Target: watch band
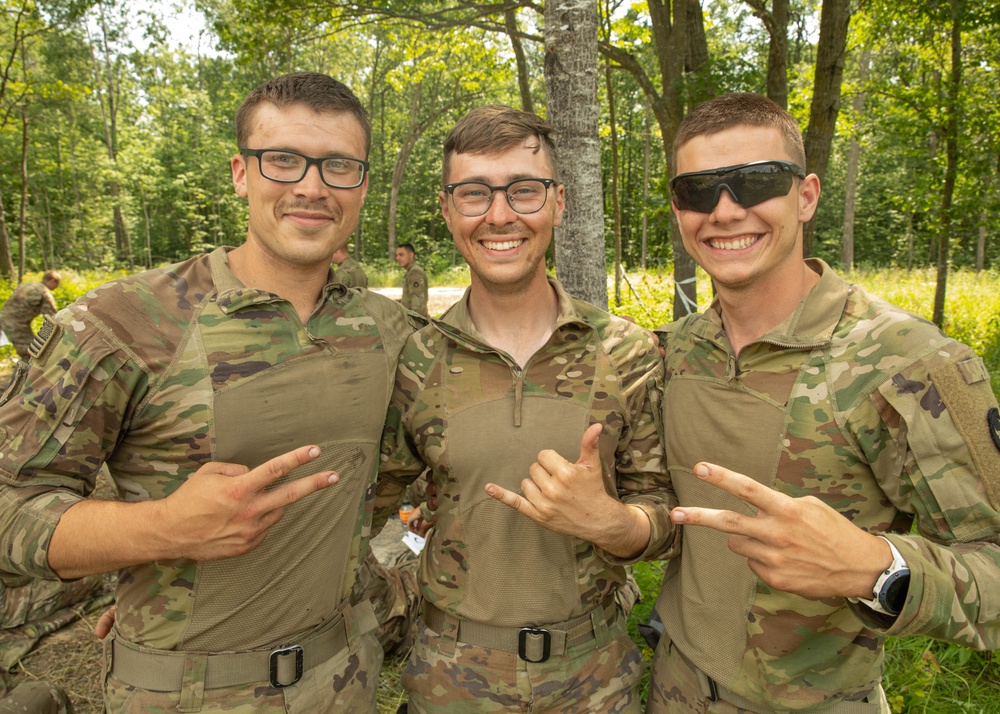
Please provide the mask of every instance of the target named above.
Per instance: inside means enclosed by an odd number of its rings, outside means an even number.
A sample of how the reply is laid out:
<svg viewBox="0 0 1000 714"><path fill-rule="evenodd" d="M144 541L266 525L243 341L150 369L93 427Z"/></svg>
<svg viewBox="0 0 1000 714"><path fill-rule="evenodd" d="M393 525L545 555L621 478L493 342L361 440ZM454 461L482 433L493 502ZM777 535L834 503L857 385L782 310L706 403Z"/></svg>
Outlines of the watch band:
<svg viewBox="0 0 1000 714"><path fill-rule="evenodd" d="M902 609L902 602L897 603L898 597L892 597L908 584L910 572L908 565L894 544L883 536L879 536L889 545L893 556L893 561L878 577L873 587L873 599L857 598L848 598L851 602L862 603L874 611L887 615L894 616L898 615Z"/></svg>

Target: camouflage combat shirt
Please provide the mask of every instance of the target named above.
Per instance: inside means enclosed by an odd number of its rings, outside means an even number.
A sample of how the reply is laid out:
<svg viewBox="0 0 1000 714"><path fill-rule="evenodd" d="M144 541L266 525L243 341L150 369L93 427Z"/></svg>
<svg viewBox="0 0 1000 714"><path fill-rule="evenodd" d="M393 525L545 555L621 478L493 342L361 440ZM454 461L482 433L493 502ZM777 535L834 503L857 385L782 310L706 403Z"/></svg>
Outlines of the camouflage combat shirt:
<svg viewBox="0 0 1000 714"><path fill-rule="evenodd" d="M0 311L0 327L14 346L22 361L29 358L28 350L34 335L31 328L32 321L39 315L54 315L57 309L55 299L50 290L42 282L24 284L15 289Z"/></svg>
<svg viewBox="0 0 1000 714"><path fill-rule="evenodd" d="M864 530L888 533L912 571L905 607L896 620L842 599L809 600L767 587L727 546L726 535L706 528L685 529L681 557L669 563L657 609L675 646L720 685L768 710L804 709L841 699L862 698L880 682L885 636L920 634L979 648L1000 647L1000 498L1000 446L989 442L988 415L996 406L985 364L969 348L946 337L932 324L903 311L842 280L823 261L809 261L822 278L787 320L734 355L723 327L717 303L703 314L690 316L657 331L666 350L664 402L665 445L671 478L681 504L750 512L748 505L692 476L693 466L703 460L730 467L790 496L816 495Z"/></svg>
<svg viewBox="0 0 1000 714"><path fill-rule="evenodd" d="M428 316L428 282L425 270L418 262L414 261L406 272L400 301L404 307L424 316Z"/></svg>
<svg viewBox="0 0 1000 714"><path fill-rule="evenodd" d="M350 291L330 279L305 325L291 304L271 293L245 287L229 270L226 248L210 254L99 287L55 317L56 332L0 410L0 572L55 578L47 563L47 547L62 512L92 492L99 467L106 462L120 497L127 501L163 498L176 490L200 465L212 460L253 466L295 447L315 442L323 450L319 459L292 472L286 479L335 467L341 482L293 504L259 547L243 556L209 562L181 560L146 563L119 572L116 628L128 640L158 649L211 651L252 649L284 642L328 619L350 594L361 553L366 550L377 453L398 353L412 329L403 308L373 293Z"/></svg>
<svg viewBox="0 0 1000 714"><path fill-rule="evenodd" d="M42 282L24 284L15 289L0 311L0 323L7 325L28 325L38 315L50 315L55 314L57 307L54 297L49 289Z"/></svg>
<svg viewBox="0 0 1000 714"><path fill-rule="evenodd" d="M340 263L335 269L335 280L348 287L357 287L368 288L368 279L360 263L352 257L348 256L345 260Z"/></svg>
<svg viewBox="0 0 1000 714"><path fill-rule="evenodd" d="M456 618L512 627L558 623L593 609L625 581L624 561L601 552L591 543L551 532L486 494L483 487L490 481L517 492L541 449L553 448L572 463L579 458L581 437L589 424L603 424L599 447L607 491L642 509L651 521L651 538L646 551L633 560L664 557L675 543L668 509L676 503L663 465L659 424L661 364L654 340L648 332L570 296L553 280L559 303L558 325L547 343L521 368L510 356L488 345L475 329L468 310L468 292L441 319L411 337L401 355L382 447L376 525L380 524L407 484L428 466L437 485L438 520L423 551L419 576L423 598Z"/></svg>

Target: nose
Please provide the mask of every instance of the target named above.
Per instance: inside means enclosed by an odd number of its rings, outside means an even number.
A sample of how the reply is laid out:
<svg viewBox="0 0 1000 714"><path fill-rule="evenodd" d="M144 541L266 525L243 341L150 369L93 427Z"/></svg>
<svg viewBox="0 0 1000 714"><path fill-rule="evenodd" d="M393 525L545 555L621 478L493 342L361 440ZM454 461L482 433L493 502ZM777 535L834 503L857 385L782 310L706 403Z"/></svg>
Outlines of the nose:
<svg viewBox="0 0 1000 714"><path fill-rule="evenodd" d="M735 195L727 184L722 184L718 190L718 200L710 215L710 219L714 222L721 223L742 219L746 214L746 209L736 200Z"/></svg>
<svg viewBox="0 0 1000 714"><path fill-rule="evenodd" d="M493 225L500 225L512 223L516 221L518 215L510 206L506 191L497 188L493 193L491 202L484 217L487 222Z"/></svg>
<svg viewBox="0 0 1000 714"><path fill-rule="evenodd" d="M301 180L293 185L296 194L308 197L313 197L325 195L329 192L329 187L323 182L319 165L309 165L305 174Z"/></svg>

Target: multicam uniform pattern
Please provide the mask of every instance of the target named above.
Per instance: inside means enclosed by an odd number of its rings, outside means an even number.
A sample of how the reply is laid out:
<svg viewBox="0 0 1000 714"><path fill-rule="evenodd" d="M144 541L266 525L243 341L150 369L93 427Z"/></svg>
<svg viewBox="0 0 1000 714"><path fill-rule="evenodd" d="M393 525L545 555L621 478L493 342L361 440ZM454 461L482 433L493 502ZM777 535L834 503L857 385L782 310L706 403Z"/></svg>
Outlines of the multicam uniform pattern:
<svg viewBox="0 0 1000 714"><path fill-rule="evenodd" d="M666 678L658 667L672 646L723 688L723 697L751 711L802 710L843 702L835 711L878 711L885 706L880 684L885 636L922 634L978 648L1000 647L1000 516L986 491L1000 479L1000 452L990 441L986 416L996 405L983 361L967 347L943 336L935 326L892 306L843 281L822 261L809 261L822 279L785 322L733 355L717 307L660 329L659 336L666 350L664 404L665 444L672 481L681 504L750 512L744 503L695 479L691 469L702 459L732 468L790 496L816 495L865 530L888 533L912 570L906 606L896 620L842 599L809 600L767 587L727 547L725 534L705 529L685 529L682 556L670 563L657 607L669 635L657 650L649 712L706 711L702 695Z"/></svg>
<svg viewBox="0 0 1000 714"><path fill-rule="evenodd" d="M424 316L428 316L428 282L425 270L418 262L414 261L408 269L405 275L400 302L406 308Z"/></svg>
<svg viewBox="0 0 1000 714"><path fill-rule="evenodd" d="M28 359L28 349L34 336L30 324L37 315L54 315L57 310L55 299L49 289L43 283L27 283L17 287L0 311L0 327L14 346L20 358L24 360Z"/></svg>
<svg viewBox="0 0 1000 714"><path fill-rule="evenodd" d="M117 589L117 637L156 650L241 651L287 644L331 618L350 594L360 555L366 552L377 450L398 352L413 328L405 312L394 302L370 293L349 291L331 279L305 325L291 304L273 294L244 287L228 269L227 248L180 264L104 285L55 317L56 329L0 409L0 552L0 572L55 578L47 563L47 547L61 513L92 492L97 471L105 461L122 500L162 499L175 491L200 465L212 460L253 466L300 445L318 443L323 455L284 478L336 468L340 482L291 506L260 547L243 556L214 562L175 561L147 563L122 570ZM280 708L299 686L280 691L256 684L210 696L232 706L271 703ZM108 698L153 710L175 706L108 678ZM337 685L373 688L381 652L371 634L376 658L340 664L356 668Z"/></svg>
<svg viewBox="0 0 1000 714"><path fill-rule="evenodd" d="M669 556L676 544L668 513L675 500L664 470L660 443L658 382L662 368L654 342L647 332L570 296L553 280L559 301L558 323L552 338L521 368L510 356L488 345L475 329L468 311L468 294L438 321L412 337L401 355L382 448L376 526L383 522L408 483L428 465L437 488L437 525L429 532L419 576L423 598L453 618L512 628L561 622L594 610L626 581L624 562L600 551L588 542L554 533L484 494L487 481L517 491L540 450L552 447L573 463L578 459L582 434L592 422L604 425L599 448L607 490L648 513L653 531L648 549L635 560ZM437 634L425 629L411 658L404 680L412 711L442 711L463 705L475 711L520 711L530 703L532 711L634 711L633 687L642 671L642 660L617 618L606 648L589 642L543 664L527 664L514 653L459 642L452 651Z"/></svg>
<svg viewBox="0 0 1000 714"><path fill-rule="evenodd" d="M353 287L368 288L368 279L360 263L352 257L349 256L335 268L334 279L347 287Z"/></svg>

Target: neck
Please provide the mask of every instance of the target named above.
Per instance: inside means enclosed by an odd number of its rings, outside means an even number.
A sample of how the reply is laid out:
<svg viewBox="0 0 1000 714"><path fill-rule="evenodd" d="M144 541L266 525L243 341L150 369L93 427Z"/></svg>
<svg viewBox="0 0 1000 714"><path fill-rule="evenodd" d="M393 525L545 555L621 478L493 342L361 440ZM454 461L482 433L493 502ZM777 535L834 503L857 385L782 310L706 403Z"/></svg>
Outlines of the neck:
<svg viewBox="0 0 1000 714"><path fill-rule="evenodd" d="M558 297L542 271L528 285L512 290L499 290L494 286L483 283L474 274L469 299L469 310L475 327L490 345L507 353L523 367L534 353L548 341L554 331L558 315Z"/></svg>
<svg viewBox="0 0 1000 714"><path fill-rule="evenodd" d="M228 253L229 266L236 278L249 288L270 292L292 304L303 323L307 321L318 301L323 288L326 284L329 270L328 263L307 266L295 265L279 259L262 250L256 243L249 240Z"/></svg>
<svg viewBox="0 0 1000 714"><path fill-rule="evenodd" d="M738 354L745 345L757 339L781 323L791 314L820 278L805 262L801 262L785 276L768 276L754 281L750 284L737 287L717 286L717 293L721 309L724 328L734 352Z"/></svg>

